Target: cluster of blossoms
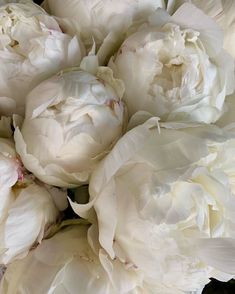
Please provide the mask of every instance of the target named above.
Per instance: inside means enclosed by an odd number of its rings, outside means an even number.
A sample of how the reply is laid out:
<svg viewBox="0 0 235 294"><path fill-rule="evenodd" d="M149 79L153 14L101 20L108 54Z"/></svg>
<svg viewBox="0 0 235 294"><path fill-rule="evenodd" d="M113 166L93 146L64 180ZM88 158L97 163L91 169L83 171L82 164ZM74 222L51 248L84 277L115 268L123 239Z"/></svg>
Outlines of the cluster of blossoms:
<svg viewBox="0 0 235 294"><path fill-rule="evenodd" d="M31 0L0 0L0 236L0 275L3 275L0 285L0 294L54 294L59 293L80 294L200 294L211 277L226 282L235 277L235 64L235 0L167 0L45 0L40 7Z"/></svg>

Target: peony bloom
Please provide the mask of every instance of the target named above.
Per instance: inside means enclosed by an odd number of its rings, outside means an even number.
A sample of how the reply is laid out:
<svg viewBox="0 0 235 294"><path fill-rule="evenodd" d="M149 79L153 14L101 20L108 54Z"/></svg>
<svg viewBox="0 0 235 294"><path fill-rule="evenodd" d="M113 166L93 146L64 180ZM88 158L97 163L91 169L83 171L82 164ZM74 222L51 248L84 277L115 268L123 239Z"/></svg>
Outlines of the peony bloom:
<svg viewBox="0 0 235 294"><path fill-rule="evenodd" d="M17 113L24 114L25 97L31 89L46 78L62 69L70 66L79 65L84 49L77 37L73 38L61 32L59 26L53 17L46 14L44 10L32 2L28 1L20 1L20 3L11 3L0 6L0 25L1 29L0 42L0 115L9 115L13 113Z"/></svg>
<svg viewBox="0 0 235 294"><path fill-rule="evenodd" d="M18 293L33 293L37 294L54 293L70 293L109 294L141 294L145 292L139 292L137 288L138 280L134 271L128 269L124 270L124 266L118 261L110 262L105 254L101 252L98 257L88 245L87 236L87 226L75 225L77 226L71 226L59 232L50 239L44 241L26 257L9 265L1 283L0 292L5 294Z"/></svg>
<svg viewBox="0 0 235 294"><path fill-rule="evenodd" d="M82 70L74 70L62 72L43 82L32 91L27 98L26 109L26 117L21 128L16 129L15 136L16 148L26 168L32 172L37 177L45 183L61 187L74 187L87 182L90 174L97 162L106 154L116 141L122 135L125 119L125 108L121 99L124 89L121 81L113 79L112 72L109 68L100 67L97 72L96 76Z"/></svg>
<svg viewBox="0 0 235 294"><path fill-rule="evenodd" d="M117 53L111 60L109 64L116 76L124 81L126 89L124 97L130 116L140 111L144 111L167 121L193 121L209 123L214 122L222 115L225 96L233 92L234 88L234 64L232 59L222 48L222 34L218 26L200 10L190 4L184 4L177 10L173 16L169 16L164 10L160 10L150 19L149 26L145 27L128 37L124 42Z"/></svg>
<svg viewBox="0 0 235 294"><path fill-rule="evenodd" d="M201 290L211 277L226 281L235 275L235 175L235 137L224 132L215 126L174 123L164 123L159 126L155 117L131 130L120 139L112 150L93 173L90 182L90 203L83 205L71 202L74 209L80 216L90 219L97 226L95 219L91 218L94 209L97 215L99 231L99 240L101 245L111 257L128 263L143 273L145 283L152 289L152 293L181 293ZM160 283L163 291L157 292Z"/></svg>
<svg viewBox="0 0 235 294"><path fill-rule="evenodd" d="M235 0L209 0L205 1L197 0L169 0L167 10L172 13L174 11L183 3L188 2L193 4L202 10L214 20L223 29L224 33L224 48L235 58Z"/></svg>
<svg viewBox="0 0 235 294"><path fill-rule="evenodd" d="M22 258L27 255L31 247L38 243L40 243L47 233L47 231L57 220L59 216L59 211L56 207L50 194L47 189L34 183L33 183L21 188L19 182L19 186L17 185L11 190L12 196L11 203L8 208L6 218L0 223L0 263L6 264L15 259Z"/></svg>
<svg viewBox="0 0 235 294"><path fill-rule="evenodd" d="M17 258L21 258L25 256L33 245L41 241L49 227L56 222L59 215L59 211L56 207L53 199L55 191L49 190L39 184L35 183L30 175L26 174L18 158L14 147L14 143L9 139L1 139L0 140L0 224L0 263L6 264Z"/></svg>
<svg viewBox="0 0 235 294"><path fill-rule="evenodd" d="M105 41L112 40L109 44L108 49L121 38L122 39L125 32L132 24L136 22L140 23L146 21L147 17L159 7L165 8L165 4L163 0L121 0L117 1L107 0L67 0L65 6L63 0L45 0L43 6L47 11L49 13L57 17L59 23L63 30L71 35L79 35L87 48L90 49L94 40L98 47Z"/></svg>
<svg viewBox="0 0 235 294"><path fill-rule="evenodd" d="M20 170L19 167L19 162L18 162L16 153L13 141L9 139L1 138L0 139L0 223L4 220L7 214L10 203L12 202L14 197L11 188L15 185L18 180Z"/></svg>

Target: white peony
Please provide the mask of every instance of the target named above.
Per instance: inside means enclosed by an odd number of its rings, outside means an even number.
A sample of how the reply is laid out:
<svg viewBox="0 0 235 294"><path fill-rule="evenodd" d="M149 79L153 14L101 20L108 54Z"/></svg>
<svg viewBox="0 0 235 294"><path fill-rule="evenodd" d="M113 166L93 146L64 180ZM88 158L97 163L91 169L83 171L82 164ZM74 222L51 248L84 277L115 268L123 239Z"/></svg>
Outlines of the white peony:
<svg viewBox="0 0 235 294"><path fill-rule="evenodd" d="M17 156L12 140L0 138L0 264L2 263L6 264L10 262L14 259L24 257L32 246L41 241L50 225L56 222L59 215L59 211L55 205L50 191L38 184L36 184L30 176L26 174L24 169L20 161Z"/></svg>
<svg viewBox="0 0 235 294"><path fill-rule="evenodd" d="M9 115L13 113L17 113L24 114L24 109L25 97L31 89L46 78L62 69L70 66L79 65L84 50L83 46L77 37L71 37L61 32L59 26L53 17L49 16L44 10L32 2L28 1L22 1L19 3L11 3L0 6L0 31L1 29L0 39L0 115Z"/></svg>
<svg viewBox="0 0 235 294"><path fill-rule="evenodd" d="M112 258L118 259L131 265L143 272L145 283L152 289L152 293L183 293L193 291L200 291L211 277L226 281L235 275L235 177L235 137L224 132L215 126L172 123L164 123L159 126L156 118L152 118L145 123L131 130L120 139L110 153L100 164L92 175L89 188L90 194L90 203L83 205L71 202L73 209L81 216L90 219L97 226L93 213L93 207L97 215L99 231L99 240L101 245ZM160 283L163 290L158 292Z"/></svg>
<svg viewBox="0 0 235 294"><path fill-rule="evenodd" d="M63 30L71 35L75 35L76 34L80 36L87 48L91 48L94 40L99 48L103 41L108 42L108 46L107 50L109 51L118 40L123 37L128 27L129 27L135 22L141 23L141 22L146 21L147 17L159 7L165 8L165 4L163 0L121 0L117 1L107 0L67 0L65 5L63 0L45 0L43 6L49 13L57 17L59 23Z"/></svg>
<svg viewBox="0 0 235 294"><path fill-rule="evenodd" d="M110 262L105 254L101 252L98 257L88 245L87 236L87 226L73 225L59 232L51 238L42 242L36 249L30 252L28 256L9 265L0 286L0 292L5 294L20 293L20 294L27 293L40 294L51 293L64 293L73 294L77 293L102 294L141 294L145 292L139 292L137 287L138 281L134 270L128 269L125 270L123 265L118 261Z"/></svg>
<svg viewBox="0 0 235 294"><path fill-rule="evenodd" d="M16 153L13 141L9 139L1 138L0 139L0 224L7 214L10 203L12 202L14 197L12 192L11 190L12 186L14 186L20 176L20 166Z"/></svg>
<svg viewBox="0 0 235 294"><path fill-rule="evenodd" d="M31 247L41 242L49 229L58 219L59 215L59 211L56 207L50 194L46 188L34 183L29 184L25 187L21 187L21 182L12 189L12 201L8 208L7 215L0 225L0 263L6 264L17 258L22 258L27 255Z"/></svg>
<svg viewBox="0 0 235 294"><path fill-rule="evenodd" d="M74 187L88 182L89 176L95 165L109 150L121 135L125 124L125 107L121 99L124 89L121 81L113 79L112 72L109 68L99 67L96 76L82 70L70 70L62 72L43 82L32 91L27 98L26 109L26 117L21 128L16 129L15 134L16 148L26 168L42 181L49 184L61 187Z"/></svg>
<svg viewBox="0 0 235 294"><path fill-rule="evenodd" d="M193 4L202 10L208 15L213 18L214 22L215 20L219 26L223 29L224 33L224 48L235 58L235 0L209 0L205 1L197 0L169 0L167 10L171 13L177 9L182 3L188 2Z"/></svg>
<svg viewBox="0 0 235 294"><path fill-rule="evenodd" d="M127 38L109 64L116 76L124 81L126 89L124 97L130 116L140 111L145 111L164 120L198 121L208 123L215 122L223 113L225 95L232 93L234 89L234 64L232 58L222 48L223 42L222 33L217 25L199 9L192 5L186 3L179 8L172 17L163 10L158 10L156 14L152 16L147 27L141 29Z"/></svg>

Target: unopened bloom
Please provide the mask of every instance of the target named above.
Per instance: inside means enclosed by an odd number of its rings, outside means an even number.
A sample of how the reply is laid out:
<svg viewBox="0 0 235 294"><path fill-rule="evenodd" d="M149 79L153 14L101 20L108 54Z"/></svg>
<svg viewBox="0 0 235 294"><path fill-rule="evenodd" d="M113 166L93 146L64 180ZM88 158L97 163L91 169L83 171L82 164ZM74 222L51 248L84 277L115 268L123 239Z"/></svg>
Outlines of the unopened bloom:
<svg viewBox="0 0 235 294"><path fill-rule="evenodd" d="M60 28L55 19L47 14L42 8L30 1L21 1L18 3L10 3L0 6L0 65L0 115L9 115L13 113L17 113L24 114L25 97L31 89L46 78L64 68L71 66L79 65L83 52L83 46L77 37L70 37L69 35L62 33Z"/></svg>
<svg viewBox="0 0 235 294"><path fill-rule="evenodd" d="M235 251L235 185L234 177L235 171L235 137L214 126L185 124L167 123L159 125L154 117L145 123L131 130L120 139L110 153L101 163L92 175L89 186L90 200L89 204L81 205L71 202L74 209L81 217L90 218L94 209L97 215L99 231L99 240L101 245L111 257L125 261L143 272L145 282L156 294L160 284L164 290L159 293L183 293L202 289L211 277L223 280L232 278L235 273L234 255ZM96 227L96 221L92 220Z"/></svg>
<svg viewBox="0 0 235 294"><path fill-rule="evenodd" d="M62 72L43 82L32 91L27 98L26 109L26 116L21 128L16 130L15 135L16 147L26 168L42 181L49 184L61 187L73 187L78 186L83 183L87 183L91 172L96 164L109 150L121 135L124 127L125 119L125 107L121 99L124 90L122 82L112 77L112 71L108 68L100 67L97 72L96 76L82 70L74 70Z"/></svg>
<svg viewBox="0 0 235 294"><path fill-rule="evenodd" d="M208 123L215 122L222 115L223 111L225 96L232 93L234 89L234 63L231 56L222 49L223 44L222 33L219 27L207 16L202 11L190 4L186 3L179 8L172 17L163 10L159 10L149 21L149 26L141 29L127 38L109 64L116 76L124 81L126 90L124 96L130 116L140 111L144 111L167 121L195 121Z"/></svg>

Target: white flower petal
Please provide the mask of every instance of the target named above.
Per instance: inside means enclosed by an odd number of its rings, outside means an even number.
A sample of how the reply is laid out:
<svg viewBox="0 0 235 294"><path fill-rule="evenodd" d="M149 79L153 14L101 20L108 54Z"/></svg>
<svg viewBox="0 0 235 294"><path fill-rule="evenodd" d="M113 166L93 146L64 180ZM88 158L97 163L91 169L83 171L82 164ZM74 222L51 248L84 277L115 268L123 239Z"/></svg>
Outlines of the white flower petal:
<svg viewBox="0 0 235 294"><path fill-rule="evenodd" d="M139 282L135 270L126 269L119 261L110 262L110 273L105 272L108 269L103 267L99 260L99 256L95 255L92 251L87 241L87 226L70 226L49 239L44 241L34 250L29 253L27 257L19 261L16 261L9 265L1 283L1 291L7 294L13 293L18 290L21 293L35 293L39 294L50 293L67 293L71 294L76 293L78 290L82 293L97 294L132 294L143 293L135 291ZM101 258L103 262L105 258L104 253Z"/></svg>
<svg viewBox="0 0 235 294"><path fill-rule="evenodd" d="M29 91L42 81L48 77L62 69L72 66L78 66L84 53L83 46L77 37L71 37L61 32L59 26L53 17L49 16L42 8L31 1L15 1L18 3L10 3L0 6L0 20L2 31L0 38L0 60L1 64L0 75L0 109L1 107L0 115L10 115L14 113L24 114L24 110L25 98Z"/></svg>
<svg viewBox="0 0 235 294"><path fill-rule="evenodd" d="M124 130L126 121L126 117L125 106L121 100L124 90L122 82L113 78L113 73L110 69L99 67L95 76L81 70L68 70L60 73L37 86L27 97L26 112L26 117L20 129L16 127L15 136L16 148L26 168L32 172L37 177L45 183L61 187L75 187L88 182L90 174L93 169L99 160L110 150Z"/></svg>
<svg viewBox="0 0 235 294"><path fill-rule="evenodd" d="M8 206L8 210L5 219L0 226L0 247L5 250L0 257L1 263L7 264L16 258L22 258L26 256L32 246L41 242L49 226L56 222L59 213L49 193L46 189L35 184L32 184L27 187L14 191L9 197L13 198Z"/></svg>
<svg viewBox="0 0 235 294"><path fill-rule="evenodd" d="M109 66L113 69L115 76L122 79L125 85L124 101L126 102L130 119L139 112L144 112L160 118L164 121L189 121L209 123L215 122L223 114L225 96L234 92L234 63L231 57L223 48L223 36L221 28L209 17L192 4L185 3L171 16L161 9L157 10L149 19L148 25L140 28L125 40L118 51L109 62Z"/></svg>
<svg viewBox="0 0 235 294"><path fill-rule="evenodd" d="M133 0L121 0L117 2L106 0L92 0L88 2L84 0L68 0L65 7L63 0L45 0L43 6L49 13L57 17L59 23L63 30L71 35L79 35L89 51L94 40L98 47L102 46L102 54L100 51L99 56L101 63L112 53L113 49L119 45L125 35L126 30L134 23L137 22L141 23L147 20L147 17L159 7L165 7L165 4L163 0Z"/></svg>
<svg viewBox="0 0 235 294"><path fill-rule="evenodd" d="M119 140L112 150L93 172L89 185L90 201L86 204L71 203L75 212L84 217L88 218L94 229L99 227L99 242L111 258L117 259L133 268L138 269L143 275L143 283L154 293L195 293L202 290L211 277L227 279L233 275L233 257L230 263L226 262L235 249L235 243L234 165L235 155L234 151L235 137L212 125L177 123L159 123L157 118L151 118L147 122L132 129ZM95 238L91 232L89 239ZM224 248L228 248L227 253L223 253ZM227 237L231 242L226 244Z"/></svg>

